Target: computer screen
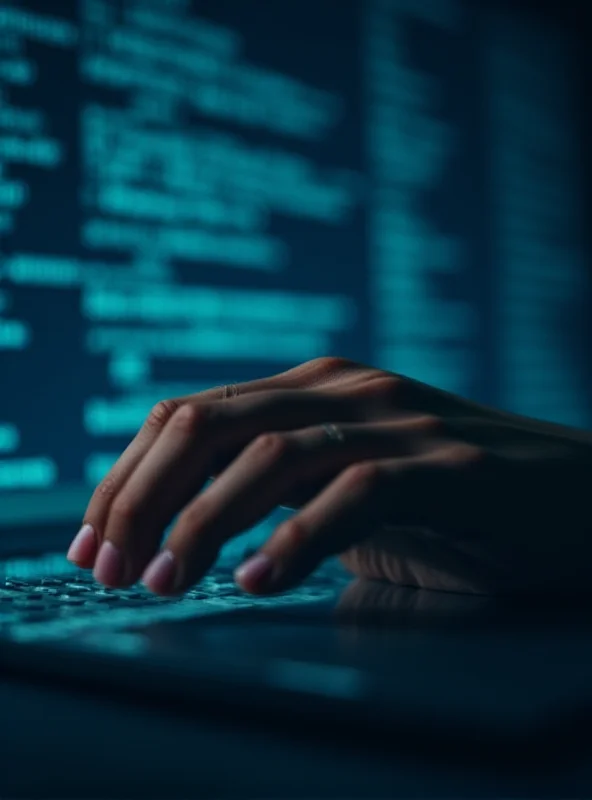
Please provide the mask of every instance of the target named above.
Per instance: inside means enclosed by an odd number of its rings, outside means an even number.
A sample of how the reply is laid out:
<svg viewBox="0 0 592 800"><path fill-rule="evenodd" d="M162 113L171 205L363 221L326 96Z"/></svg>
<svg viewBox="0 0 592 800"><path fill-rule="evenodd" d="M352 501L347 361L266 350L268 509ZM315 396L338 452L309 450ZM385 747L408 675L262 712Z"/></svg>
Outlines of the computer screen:
<svg viewBox="0 0 592 800"><path fill-rule="evenodd" d="M0 522L76 515L158 400L275 373L321 355L340 355L415 378L481 402L569 425L589 427L592 415L586 319L590 296L583 218L582 133L577 114L583 101L574 58L575 35L542 15L523 12L517 5L448 0L0 0Z"/></svg>

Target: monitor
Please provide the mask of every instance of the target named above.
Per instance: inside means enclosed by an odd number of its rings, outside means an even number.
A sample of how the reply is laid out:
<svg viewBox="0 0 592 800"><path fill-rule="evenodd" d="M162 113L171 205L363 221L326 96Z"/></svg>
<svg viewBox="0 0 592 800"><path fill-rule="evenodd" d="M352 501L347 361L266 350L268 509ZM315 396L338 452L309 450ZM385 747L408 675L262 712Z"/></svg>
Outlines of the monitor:
<svg viewBox="0 0 592 800"><path fill-rule="evenodd" d="M318 356L339 355L425 381L466 397L532 416L586 428L592 421L586 314L590 296L583 218L586 177L581 166L584 138L578 112L584 101L575 58L579 45L575 32L534 5L449 0L0 0L0 527L79 518L93 489L140 427L153 404L167 398L272 374Z"/></svg>

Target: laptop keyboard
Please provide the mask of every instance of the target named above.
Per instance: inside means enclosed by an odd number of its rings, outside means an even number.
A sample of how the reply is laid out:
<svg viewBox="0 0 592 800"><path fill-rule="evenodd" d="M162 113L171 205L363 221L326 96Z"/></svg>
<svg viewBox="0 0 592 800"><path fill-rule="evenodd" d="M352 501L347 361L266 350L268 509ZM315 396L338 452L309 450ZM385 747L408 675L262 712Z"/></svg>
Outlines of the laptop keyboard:
<svg viewBox="0 0 592 800"><path fill-rule="evenodd" d="M141 587L133 587L129 589L109 589L95 582L91 576L82 575L65 579L51 577L33 581L7 578L0 585L0 613L8 611L35 621L51 618L57 613L94 612L102 612L106 609L129 607L146 607L178 602L178 598L159 598ZM216 597L227 596L238 593L231 581L218 574L215 579L210 578L202 589L194 589L184 597L198 599L214 596Z"/></svg>
<svg viewBox="0 0 592 800"><path fill-rule="evenodd" d="M234 582L232 568L217 570L205 576L200 583L180 597L165 598L154 595L139 584L126 589L109 589L96 582L90 572L80 571L66 577L54 576L24 579L12 577L0 577L0 633L21 640L54 638L97 627L116 628L144 626L151 623L166 620L178 620L249 607L278 606L323 600L335 595L335 576L321 570L300 587L281 595L266 598L247 595Z"/></svg>

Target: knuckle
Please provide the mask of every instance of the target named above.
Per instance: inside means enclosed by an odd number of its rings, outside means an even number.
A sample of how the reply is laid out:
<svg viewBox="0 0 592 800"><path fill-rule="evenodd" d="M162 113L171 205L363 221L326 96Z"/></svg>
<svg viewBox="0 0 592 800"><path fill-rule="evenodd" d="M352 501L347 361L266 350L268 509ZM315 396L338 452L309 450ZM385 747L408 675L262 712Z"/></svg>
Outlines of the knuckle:
<svg viewBox="0 0 592 800"><path fill-rule="evenodd" d="M403 382L403 379L397 375L385 373L381 373L372 379L372 383L375 390L379 393L381 392L386 394L393 392L398 391Z"/></svg>
<svg viewBox="0 0 592 800"><path fill-rule="evenodd" d="M336 356L322 356L324 357L319 357L309 362L309 365L322 374L328 374L345 370L352 367L352 362L342 357Z"/></svg>
<svg viewBox="0 0 592 800"><path fill-rule="evenodd" d="M309 532L300 520L293 518L283 523L277 530L277 535L285 546L290 550L298 549L301 545L308 541L310 537Z"/></svg>
<svg viewBox="0 0 592 800"><path fill-rule="evenodd" d="M158 432L162 430L171 418L178 408L178 403L174 400L170 399L161 401L154 406L149 413L145 423L145 427L152 431Z"/></svg>
<svg viewBox="0 0 592 800"><path fill-rule="evenodd" d="M288 451L290 447L287 437L279 433L265 433L258 436L253 443L253 450L259 455L274 460L282 458Z"/></svg>
<svg viewBox="0 0 592 800"><path fill-rule="evenodd" d="M185 535L190 535L195 533L204 520L204 509L203 498L201 498L199 506L196 504L191 505L184 509L179 515L177 525L178 529L184 532Z"/></svg>
<svg viewBox="0 0 592 800"><path fill-rule="evenodd" d="M185 404L177 409L171 418L171 424L179 431L187 435L193 435L199 431L205 423L208 413L205 406Z"/></svg>
<svg viewBox="0 0 592 800"><path fill-rule="evenodd" d="M343 474L343 480L347 490L350 490L364 493L374 490L379 483L382 477L382 471L379 465L373 462L361 462L348 467Z"/></svg>
<svg viewBox="0 0 592 800"><path fill-rule="evenodd" d="M385 402L389 405L401 403L405 395L407 384L406 379L401 376L393 374L381 374L372 380L371 385L376 399L381 402Z"/></svg>
<svg viewBox="0 0 592 800"><path fill-rule="evenodd" d="M447 464L453 467L457 466L462 467L477 466L484 463L488 459L488 454L485 448L477 445L466 443L454 443L447 448L444 453L444 459Z"/></svg>
<svg viewBox="0 0 592 800"><path fill-rule="evenodd" d="M421 431L422 433L435 436L445 434L447 427L443 418L433 415L425 415L414 421L413 426Z"/></svg>
<svg viewBox="0 0 592 800"><path fill-rule="evenodd" d="M132 499L124 494L120 494L114 501L111 509L110 516L115 519L118 523L123 524L129 523L134 520L137 514L137 509L136 505Z"/></svg>
<svg viewBox="0 0 592 800"><path fill-rule="evenodd" d="M116 496L118 489L118 483L113 475L108 475L97 485L95 492L95 498L96 498L102 501L111 500Z"/></svg>

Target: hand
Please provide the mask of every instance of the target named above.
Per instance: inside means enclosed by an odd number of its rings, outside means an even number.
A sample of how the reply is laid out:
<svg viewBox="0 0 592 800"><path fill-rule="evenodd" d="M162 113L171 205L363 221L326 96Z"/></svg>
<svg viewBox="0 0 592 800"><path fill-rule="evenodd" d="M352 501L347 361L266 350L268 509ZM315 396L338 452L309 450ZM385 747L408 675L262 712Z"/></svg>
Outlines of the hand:
<svg viewBox="0 0 592 800"><path fill-rule="evenodd" d="M109 586L127 586L141 578L156 594L180 594L200 579L215 562L222 544L265 518L278 504L299 510L278 527L251 562L237 571L237 580L246 591L259 594L281 591L300 583L325 557L339 553L345 565L358 575L426 588L485 593L589 585L588 547L591 517L588 499L592 482L592 445L587 434L489 409L411 379L338 358L320 358L274 376L242 384L236 397L224 399L221 388L160 403L91 498L83 527L67 556L81 567L93 568L96 579ZM345 435L342 444L331 440L320 425L335 422ZM163 549L158 553L162 533L178 512L179 516ZM207 489L200 491L211 476L217 477Z"/></svg>

